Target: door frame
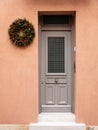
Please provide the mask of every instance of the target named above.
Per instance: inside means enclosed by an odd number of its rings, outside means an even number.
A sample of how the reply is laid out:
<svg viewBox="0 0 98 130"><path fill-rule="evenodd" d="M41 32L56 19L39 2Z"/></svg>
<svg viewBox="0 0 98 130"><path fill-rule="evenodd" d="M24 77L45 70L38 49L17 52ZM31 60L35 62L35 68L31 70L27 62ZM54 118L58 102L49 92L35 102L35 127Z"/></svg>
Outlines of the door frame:
<svg viewBox="0 0 98 130"><path fill-rule="evenodd" d="M38 26L39 30L38 28L39 32L38 45L38 47L39 51L38 49L39 55L38 59L39 67L39 83L38 81L39 87L39 113L41 113L41 103L40 98L41 100L40 96L41 98L40 90L41 92L40 88L41 90L40 85L41 80L40 77L41 77L40 66L41 61L39 60L41 59L40 56L40 49L41 45L40 47L41 43L40 45L42 35L42 31L53 31L51 30L56 31L71 31L71 54L72 58L71 56L71 61L73 65L71 66L73 71L72 73L71 71L71 76L72 74L71 78L72 78L70 83L71 85L72 86L73 86L71 89L73 89L71 91L72 105L72 113L74 113L74 83L75 72L74 74L75 70L75 55L74 51L75 41L75 26L74 21L75 17L76 16L72 17L72 21L70 26L66 26L62 25L58 26L52 26L54 25L50 26L46 25L44 26L42 23L42 19L40 18L41 14L39 16L39 21L38 19L39 23Z"/></svg>

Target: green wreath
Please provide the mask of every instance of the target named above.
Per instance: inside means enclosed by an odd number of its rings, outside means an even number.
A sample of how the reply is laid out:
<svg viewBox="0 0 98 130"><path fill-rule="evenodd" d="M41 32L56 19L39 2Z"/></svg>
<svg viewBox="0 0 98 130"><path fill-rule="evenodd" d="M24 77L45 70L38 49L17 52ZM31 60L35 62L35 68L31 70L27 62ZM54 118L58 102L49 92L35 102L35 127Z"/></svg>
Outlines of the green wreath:
<svg viewBox="0 0 98 130"><path fill-rule="evenodd" d="M8 31L10 38L10 39L12 42L14 44L18 46L23 47L27 46L31 44L35 36L35 31L33 26L30 22L25 19L17 19L19 20L15 20L10 26Z"/></svg>

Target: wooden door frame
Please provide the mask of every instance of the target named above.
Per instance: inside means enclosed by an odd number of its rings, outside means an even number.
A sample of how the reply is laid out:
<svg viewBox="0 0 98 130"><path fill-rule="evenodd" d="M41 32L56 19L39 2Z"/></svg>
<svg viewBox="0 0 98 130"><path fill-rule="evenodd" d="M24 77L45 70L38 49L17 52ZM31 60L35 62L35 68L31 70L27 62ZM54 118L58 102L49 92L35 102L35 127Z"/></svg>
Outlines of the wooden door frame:
<svg viewBox="0 0 98 130"><path fill-rule="evenodd" d="M40 80L41 82L40 77L40 73L41 75L40 70L40 58L41 60L40 55L40 44L41 46L40 42L41 42L42 31L49 31L47 30L53 31L51 30L55 31L53 30L58 31L71 31L72 32L71 35L71 39L72 37L71 41L72 45L71 43L72 46L71 47L72 59L71 57L73 65L72 66L74 70L74 60L75 62L74 58L75 60L74 52L74 48L75 44L74 46L75 42L74 43L75 39L74 41L75 38L74 33L75 35L74 31L75 33L75 27L74 20L72 20L72 25L70 26L65 26L67 27L63 26L53 26L55 27L51 26L46 25L48 26L42 26L42 22L39 17L39 38L38 42L39 42L38 46L39 50L39 113L41 113L41 107L40 96L41 98L40 91ZM74 72L71 72L72 74L71 86L73 86L72 89L71 93L72 95L71 94L72 98L72 111L74 114Z"/></svg>

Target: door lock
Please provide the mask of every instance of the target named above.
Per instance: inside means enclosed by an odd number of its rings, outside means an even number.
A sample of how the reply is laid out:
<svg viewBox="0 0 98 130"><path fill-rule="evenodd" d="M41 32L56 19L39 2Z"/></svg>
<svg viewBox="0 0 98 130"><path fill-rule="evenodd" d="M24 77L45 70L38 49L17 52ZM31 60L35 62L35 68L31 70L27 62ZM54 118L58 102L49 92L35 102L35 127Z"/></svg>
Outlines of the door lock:
<svg viewBox="0 0 98 130"><path fill-rule="evenodd" d="M56 77L55 81L56 85L58 83L58 79Z"/></svg>

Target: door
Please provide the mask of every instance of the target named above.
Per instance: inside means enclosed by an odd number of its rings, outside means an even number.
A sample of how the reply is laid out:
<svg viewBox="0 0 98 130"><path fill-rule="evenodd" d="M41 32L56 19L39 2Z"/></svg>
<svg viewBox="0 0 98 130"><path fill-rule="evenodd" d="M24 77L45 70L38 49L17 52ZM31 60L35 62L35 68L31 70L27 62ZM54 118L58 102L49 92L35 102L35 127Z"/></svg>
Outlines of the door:
<svg viewBox="0 0 98 130"><path fill-rule="evenodd" d="M72 67L71 66L71 32L69 31L42 31L41 41L40 50L40 87L41 93L40 91L41 108L41 112L71 112L72 106L72 101L71 88L72 90L71 79L72 78L71 71Z"/></svg>

